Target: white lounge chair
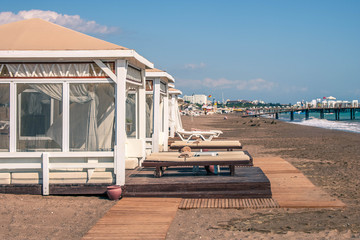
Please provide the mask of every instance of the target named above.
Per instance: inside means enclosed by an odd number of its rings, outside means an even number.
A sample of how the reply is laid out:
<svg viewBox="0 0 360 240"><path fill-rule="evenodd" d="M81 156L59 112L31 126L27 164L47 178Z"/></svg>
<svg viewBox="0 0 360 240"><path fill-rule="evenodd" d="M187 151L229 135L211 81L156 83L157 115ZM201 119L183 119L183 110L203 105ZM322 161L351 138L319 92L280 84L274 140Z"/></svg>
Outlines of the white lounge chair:
<svg viewBox="0 0 360 240"><path fill-rule="evenodd" d="M211 130L207 131L197 130L193 131L177 130L176 132L182 141L189 142L198 140L199 139L193 140L192 137L199 138L204 141L210 141L214 138L220 137L218 136L223 133L222 131L218 130Z"/></svg>

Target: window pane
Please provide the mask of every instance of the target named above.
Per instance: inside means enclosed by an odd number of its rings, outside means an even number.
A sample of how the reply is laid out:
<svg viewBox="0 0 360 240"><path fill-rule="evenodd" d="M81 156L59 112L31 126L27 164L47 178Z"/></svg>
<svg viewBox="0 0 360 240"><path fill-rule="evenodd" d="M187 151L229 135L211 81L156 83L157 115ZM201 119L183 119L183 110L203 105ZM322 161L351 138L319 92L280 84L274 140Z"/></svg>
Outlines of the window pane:
<svg viewBox="0 0 360 240"><path fill-rule="evenodd" d="M9 149L9 125L10 125L9 121L10 117L9 100L9 95L10 91L9 84L0 84L0 151L8 151Z"/></svg>
<svg viewBox="0 0 360 240"><path fill-rule="evenodd" d="M152 137L153 129L153 95L151 94L147 94L146 97L146 138L150 138Z"/></svg>
<svg viewBox="0 0 360 240"><path fill-rule="evenodd" d="M114 147L114 118L115 114L114 85L109 83L97 84L70 84L70 151L112 151Z"/></svg>
<svg viewBox="0 0 360 240"><path fill-rule="evenodd" d="M136 125L137 127L136 118L136 94L134 93L128 93L126 101L126 133L128 137L131 137L136 138Z"/></svg>
<svg viewBox="0 0 360 240"><path fill-rule="evenodd" d="M62 144L62 84L17 84L17 94L18 98L17 115L17 147L18 151L44 151L42 150L60 151Z"/></svg>

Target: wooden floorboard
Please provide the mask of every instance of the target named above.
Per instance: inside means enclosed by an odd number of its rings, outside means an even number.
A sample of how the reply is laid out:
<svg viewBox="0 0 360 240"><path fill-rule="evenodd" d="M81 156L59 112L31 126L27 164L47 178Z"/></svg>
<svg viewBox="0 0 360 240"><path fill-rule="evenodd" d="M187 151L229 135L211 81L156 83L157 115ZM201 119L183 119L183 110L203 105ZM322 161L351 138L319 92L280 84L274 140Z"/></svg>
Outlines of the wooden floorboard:
<svg viewBox="0 0 360 240"><path fill-rule="evenodd" d="M270 181L271 184L272 198L277 201L280 207L289 208L332 208L345 207L344 203L336 198L332 197L319 187L315 186L309 179L291 164L285 160L279 157L264 158L254 158L254 166L260 167Z"/></svg>
<svg viewBox="0 0 360 240"><path fill-rule="evenodd" d="M209 208L215 208L234 209L238 209L251 208L255 209L262 208L279 208L279 204L274 199L270 198L263 198L243 199L233 198L223 199L225 198L217 199L207 199L201 198L199 199L182 199L179 205L179 209L186 209Z"/></svg>
<svg viewBox="0 0 360 240"><path fill-rule="evenodd" d="M105 216L98 221L83 238L84 240L93 239L165 239L167 231L175 215L181 201L181 199L175 198L123 198L105 214Z"/></svg>

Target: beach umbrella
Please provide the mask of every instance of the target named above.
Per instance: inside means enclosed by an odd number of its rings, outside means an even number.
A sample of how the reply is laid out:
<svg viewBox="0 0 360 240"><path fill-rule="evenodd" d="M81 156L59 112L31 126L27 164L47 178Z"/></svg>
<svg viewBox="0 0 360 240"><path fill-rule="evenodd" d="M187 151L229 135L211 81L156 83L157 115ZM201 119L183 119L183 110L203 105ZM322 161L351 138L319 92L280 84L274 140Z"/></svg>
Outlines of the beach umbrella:
<svg viewBox="0 0 360 240"><path fill-rule="evenodd" d="M330 97L327 97L327 99L333 100L337 99L336 98L332 96L328 96Z"/></svg>

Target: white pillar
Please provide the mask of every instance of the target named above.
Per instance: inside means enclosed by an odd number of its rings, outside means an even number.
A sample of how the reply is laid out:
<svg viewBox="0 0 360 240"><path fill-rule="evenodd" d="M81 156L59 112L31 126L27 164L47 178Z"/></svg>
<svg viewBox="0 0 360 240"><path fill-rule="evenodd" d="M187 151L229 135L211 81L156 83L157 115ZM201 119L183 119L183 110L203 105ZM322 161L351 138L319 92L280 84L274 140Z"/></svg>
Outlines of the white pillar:
<svg viewBox="0 0 360 240"><path fill-rule="evenodd" d="M155 152L159 152L159 139L161 123L160 115L161 117L160 110L160 78L155 78L153 82L153 126L152 145L152 152L157 153Z"/></svg>
<svg viewBox="0 0 360 240"><path fill-rule="evenodd" d="M127 64L127 60L116 60L116 73L117 77L116 92L116 97L115 101L116 107L116 113L115 117L116 123L114 155L114 163L115 167L114 171L116 175L116 184L123 186L125 183L125 153L126 131L125 127L126 109L126 86Z"/></svg>
<svg viewBox="0 0 360 240"><path fill-rule="evenodd" d="M17 93L16 84L13 82L11 82L10 85L10 131L10 136L9 151L12 152L16 152L16 145L17 133L16 131L17 127L16 125L17 121Z"/></svg>
<svg viewBox="0 0 360 240"><path fill-rule="evenodd" d="M42 194L45 195L49 195L49 154L47 153L43 153L42 156L42 169L43 173L42 180L43 181L42 186L43 191Z"/></svg>
<svg viewBox="0 0 360 240"><path fill-rule="evenodd" d="M176 99L175 94L172 94L171 103L171 121L172 119L170 126L170 137L172 137L172 139L175 135L175 131L176 115L175 116L176 112L175 106L176 108L175 101Z"/></svg>
<svg viewBox="0 0 360 240"><path fill-rule="evenodd" d="M142 142L142 157L144 158L146 155L146 148L145 150L146 142L145 144L146 136L146 99L145 82L146 84L145 77L145 70L144 70L141 71L143 84L141 87L139 87L138 99L139 111L139 126L139 138Z"/></svg>
<svg viewBox="0 0 360 240"><path fill-rule="evenodd" d="M62 138L62 151L65 152L69 152L69 147L70 123L70 112L69 114L70 108L70 103L69 88L69 84L68 82L64 82L63 85L63 104L62 102L63 110L63 119Z"/></svg>
<svg viewBox="0 0 360 240"><path fill-rule="evenodd" d="M164 133L164 137L163 142L164 146L163 149L164 151L168 151L168 145L169 127L169 100L168 87L166 86L167 89L166 90L167 93L165 97L164 98L164 117L163 115L164 121L164 130L163 128Z"/></svg>

